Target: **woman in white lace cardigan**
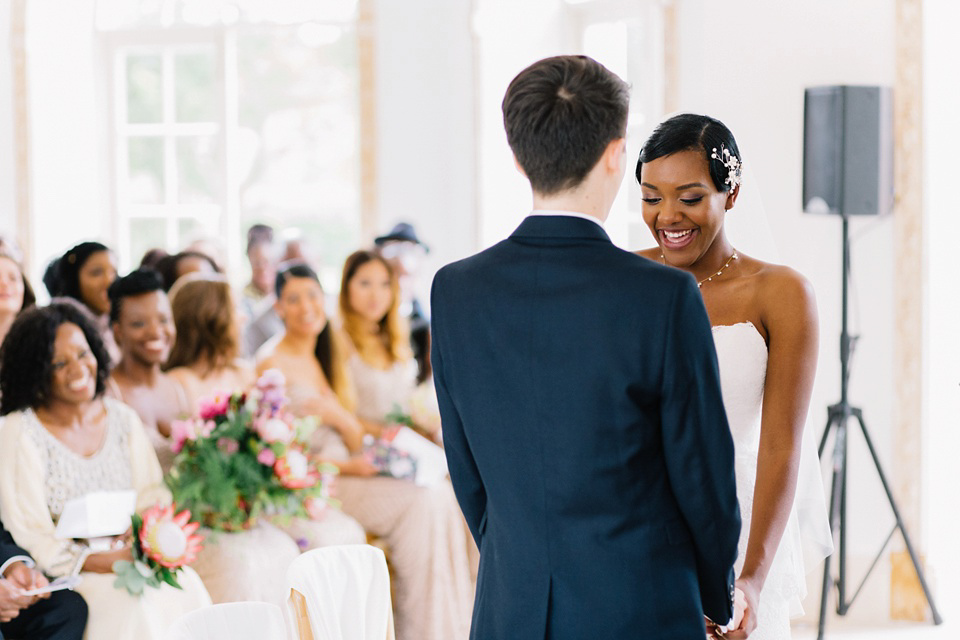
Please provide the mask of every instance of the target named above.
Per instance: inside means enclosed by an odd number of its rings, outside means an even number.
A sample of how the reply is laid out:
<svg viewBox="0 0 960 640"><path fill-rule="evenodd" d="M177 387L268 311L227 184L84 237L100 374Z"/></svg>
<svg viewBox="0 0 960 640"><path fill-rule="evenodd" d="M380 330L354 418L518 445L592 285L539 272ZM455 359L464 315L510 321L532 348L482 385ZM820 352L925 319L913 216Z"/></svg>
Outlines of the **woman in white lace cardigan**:
<svg viewBox="0 0 960 640"><path fill-rule="evenodd" d="M141 597L113 587L112 563L132 558L130 542L120 537L110 551L96 552L71 540L58 539L54 531L66 501L94 491L136 490L138 510L170 500L156 455L134 410L103 395L108 357L96 329L83 313L67 303L26 311L14 323L0 353L0 414L5 415L0 431L0 516L19 546L27 550L44 572L55 577L79 573L83 579L77 589L90 605L86 638L161 639L172 621L182 614L210 603L209 597L196 573L186 568L179 578L183 591L164 585L158 589L148 588Z"/></svg>

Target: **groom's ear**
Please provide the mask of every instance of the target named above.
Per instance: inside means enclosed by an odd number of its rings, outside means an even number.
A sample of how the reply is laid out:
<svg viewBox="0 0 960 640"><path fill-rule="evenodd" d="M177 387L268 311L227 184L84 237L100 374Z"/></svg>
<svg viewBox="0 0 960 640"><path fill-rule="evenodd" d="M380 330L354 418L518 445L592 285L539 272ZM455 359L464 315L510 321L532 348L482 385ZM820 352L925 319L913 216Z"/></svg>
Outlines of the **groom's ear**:
<svg viewBox="0 0 960 640"><path fill-rule="evenodd" d="M727 198L725 204L725 210L729 210L733 208L739 195L740 185L737 185L736 187L727 193Z"/></svg>
<svg viewBox="0 0 960 640"><path fill-rule="evenodd" d="M618 138L610 141L602 156L600 161L609 172L620 172L623 167L626 160L626 143L625 138Z"/></svg>

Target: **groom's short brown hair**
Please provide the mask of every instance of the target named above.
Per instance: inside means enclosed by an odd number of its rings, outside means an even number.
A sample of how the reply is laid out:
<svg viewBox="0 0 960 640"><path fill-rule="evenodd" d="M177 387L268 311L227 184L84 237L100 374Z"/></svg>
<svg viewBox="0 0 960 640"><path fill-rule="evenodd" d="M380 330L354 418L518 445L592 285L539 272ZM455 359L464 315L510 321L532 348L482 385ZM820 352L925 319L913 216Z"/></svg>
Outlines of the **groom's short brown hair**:
<svg viewBox="0 0 960 640"><path fill-rule="evenodd" d="M502 108L508 143L536 193L549 195L578 186L598 161L610 142L625 136L629 99L629 88L625 82L598 62L586 56L557 56L538 61L522 71L512 80L503 99Z"/></svg>

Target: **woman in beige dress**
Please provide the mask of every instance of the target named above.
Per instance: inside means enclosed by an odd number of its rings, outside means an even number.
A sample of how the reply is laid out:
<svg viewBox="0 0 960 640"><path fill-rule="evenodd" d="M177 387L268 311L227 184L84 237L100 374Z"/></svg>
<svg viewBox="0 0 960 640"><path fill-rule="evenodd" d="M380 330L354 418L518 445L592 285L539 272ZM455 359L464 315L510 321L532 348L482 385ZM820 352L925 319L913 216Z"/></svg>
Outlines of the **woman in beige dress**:
<svg viewBox="0 0 960 640"><path fill-rule="evenodd" d="M419 487L408 481L374 475L377 471L361 453L365 428L353 412L354 391L343 361L343 345L328 322L323 305L323 293L316 275L307 265L297 264L281 268L276 279L277 311L284 322L285 331L264 345L258 353L258 370L277 368L286 375L294 413L317 416L327 428L321 431L316 445L320 458L336 463L341 469L336 495L342 502L344 511L358 520L368 532L383 539L394 574L395 614L397 640L454 640L468 637L473 590L473 585L463 519L448 480L432 487Z"/></svg>
<svg viewBox="0 0 960 640"><path fill-rule="evenodd" d="M0 515L19 546L28 551L45 573L54 577L79 573L83 580L76 589L90 605L86 639L150 640L163 638L170 623L180 615L209 604L211 599L194 570L186 567L178 577L182 591L164 584L159 588L148 588L139 597L114 587L113 563L118 560L132 561L131 541L119 536L110 551L91 552L90 547L56 537L56 524L67 501L97 491L135 490L138 511L170 500L156 457L136 413L124 405L103 395L108 357L98 333L85 314L67 303L25 311L13 324L3 347L0 365L0 413L5 416L0 435Z"/></svg>

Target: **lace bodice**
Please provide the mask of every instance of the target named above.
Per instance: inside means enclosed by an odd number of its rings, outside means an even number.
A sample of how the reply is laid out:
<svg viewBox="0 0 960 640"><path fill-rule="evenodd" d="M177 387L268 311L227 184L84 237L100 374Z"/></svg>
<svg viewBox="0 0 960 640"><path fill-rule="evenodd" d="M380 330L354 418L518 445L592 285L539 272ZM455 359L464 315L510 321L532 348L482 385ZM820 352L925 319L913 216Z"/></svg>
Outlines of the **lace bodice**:
<svg viewBox="0 0 960 640"><path fill-rule="evenodd" d="M357 393L357 415L362 419L380 422L397 407L405 413L410 413L410 399L416 385L416 361L412 359L395 363L389 369L379 369L367 363L357 354L353 354L347 362Z"/></svg>
<svg viewBox="0 0 960 640"><path fill-rule="evenodd" d="M54 521L58 520L66 502L92 492L130 489L133 485L129 437L130 424L125 412L116 410L109 403L106 415L106 431L103 442L97 452L86 458L73 451L51 434L40 422L33 410L29 409L24 412L24 434L32 441L40 455L45 477L47 507Z"/></svg>

